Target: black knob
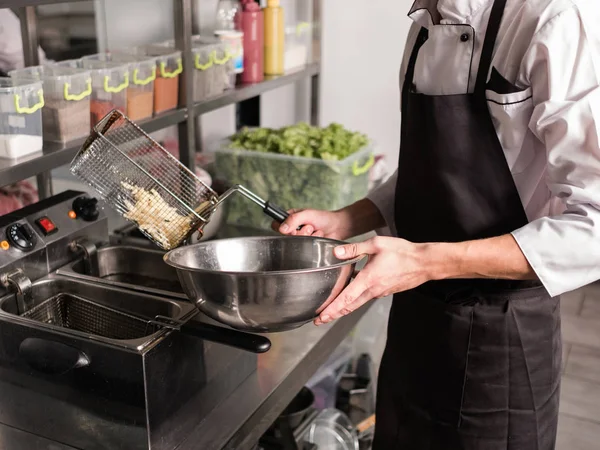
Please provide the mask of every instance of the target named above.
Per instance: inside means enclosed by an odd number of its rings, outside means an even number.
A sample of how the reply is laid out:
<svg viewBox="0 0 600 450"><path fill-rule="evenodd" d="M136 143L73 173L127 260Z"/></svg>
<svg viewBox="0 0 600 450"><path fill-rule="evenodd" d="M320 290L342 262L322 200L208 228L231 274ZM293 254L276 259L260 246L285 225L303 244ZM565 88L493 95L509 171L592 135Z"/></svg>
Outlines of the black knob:
<svg viewBox="0 0 600 450"><path fill-rule="evenodd" d="M19 249L25 251L29 251L33 249L35 245L36 240L35 235L28 225L24 224L14 224L7 228L7 237L9 242Z"/></svg>
<svg viewBox="0 0 600 450"><path fill-rule="evenodd" d="M75 199L73 203L73 210L77 216L84 220L89 222L94 221L99 218L99 210L97 205L98 201L96 198L86 197L88 196L83 196Z"/></svg>

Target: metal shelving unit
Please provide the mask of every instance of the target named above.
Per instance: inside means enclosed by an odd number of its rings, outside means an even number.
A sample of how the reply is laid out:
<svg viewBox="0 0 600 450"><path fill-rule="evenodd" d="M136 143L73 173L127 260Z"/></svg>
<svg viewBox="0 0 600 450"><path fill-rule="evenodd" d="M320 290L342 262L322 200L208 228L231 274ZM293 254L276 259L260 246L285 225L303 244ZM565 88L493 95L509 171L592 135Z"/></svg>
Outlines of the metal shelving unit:
<svg viewBox="0 0 600 450"><path fill-rule="evenodd" d="M177 47L182 51L184 71L180 81L180 91L179 108L139 123L146 132L153 132L174 125L179 126L179 140L180 160L189 168L193 168L197 147L195 142L197 117L225 106L241 102L258 96L268 91L306 79L311 79L311 122L316 123L318 119L318 81L320 65L317 61L282 76L268 77L261 83L240 86L223 94L199 103L194 103L192 99L193 77L193 61L191 49L193 0L173 0ZM31 177L37 176L39 196L43 199L52 195L52 185L50 171L69 163L83 144L83 139L63 145L52 143L45 143L43 153L16 160L0 160L0 187ZM35 65L39 63L37 50L38 44L35 6L56 3L64 3L65 0L0 0L0 7L10 7L19 8L22 13L22 31L25 65ZM317 14L320 0L313 0L313 19ZM318 50L312 58L319 59ZM70 3L84 0L66 0Z"/></svg>

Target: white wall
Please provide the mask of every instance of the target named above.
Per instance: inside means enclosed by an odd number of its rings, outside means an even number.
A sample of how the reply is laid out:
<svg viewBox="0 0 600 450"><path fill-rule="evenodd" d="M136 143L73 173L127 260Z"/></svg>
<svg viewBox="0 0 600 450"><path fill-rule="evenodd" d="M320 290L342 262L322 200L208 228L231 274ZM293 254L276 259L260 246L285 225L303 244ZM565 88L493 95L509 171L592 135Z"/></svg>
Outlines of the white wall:
<svg viewBox="0 0 600 450"><path fill-rule="evenodd" d="M378 148L390 163L395 163L398 155L400 130L399 95L399 69L407 33L412 21L406 15L412 3L408 0L376 0L369 2L354 0L323 0L323 4L321 99L321 123L339 122L350 128L366 133L378 144Z"/></svg>

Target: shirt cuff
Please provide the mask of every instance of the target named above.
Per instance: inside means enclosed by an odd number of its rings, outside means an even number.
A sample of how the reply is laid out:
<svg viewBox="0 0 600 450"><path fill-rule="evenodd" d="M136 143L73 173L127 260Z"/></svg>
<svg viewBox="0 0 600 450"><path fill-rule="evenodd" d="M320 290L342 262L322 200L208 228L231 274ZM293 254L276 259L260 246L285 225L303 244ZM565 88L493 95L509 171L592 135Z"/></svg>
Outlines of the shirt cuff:
<svg viewBox="0 0 600 450"><path fill-rule="evenodd" d="M552 217L544 217L531 222L523 227L514 231L512 235L534 271L549 294L553 297L580 288L600 279L600 241L597 230L600 223L600 214L596 213L596 218L593 214L585 216L568 214Z"/></svg>

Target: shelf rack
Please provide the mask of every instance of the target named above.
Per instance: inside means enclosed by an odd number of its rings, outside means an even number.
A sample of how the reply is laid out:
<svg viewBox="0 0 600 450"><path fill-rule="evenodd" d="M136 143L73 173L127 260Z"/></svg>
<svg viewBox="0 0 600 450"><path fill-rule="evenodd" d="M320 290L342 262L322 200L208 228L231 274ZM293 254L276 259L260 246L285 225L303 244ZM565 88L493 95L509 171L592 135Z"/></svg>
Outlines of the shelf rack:
<svg viewBox="0 0 600 450"><path fill-rule="evenodd" d="M195 164L196 142L196 121L197 117L225 106L235 104L258 96L266 92L306 79L311 79L311 123L318 123L318 92L320 64L316 61L284 75L275 77L268 77L261 83L239 86L218 96L195 104L192 99L193 83L192 31L193 0L173 0L175 38L178 49L182 51L184 71L180 81L179 108L138 123L146 132L153 132L174 125L178 125L180 161L192 170ZM45 142L42 153L15 160L0 160L0 187L25 179L36 176L40 200L53 195L50 171L69 163L83 144L84 139L63 144ZM21 14L22 34L25 64L29 66L39 64L38 53L37 19L34 6L66 2L64 0L4 0L0 6L19 8ZM318 15L319 0L313 0L313 20ZM317 38L313 60L318 61L320 44ZM66 0L72 2L85 0Z"/></svg>

